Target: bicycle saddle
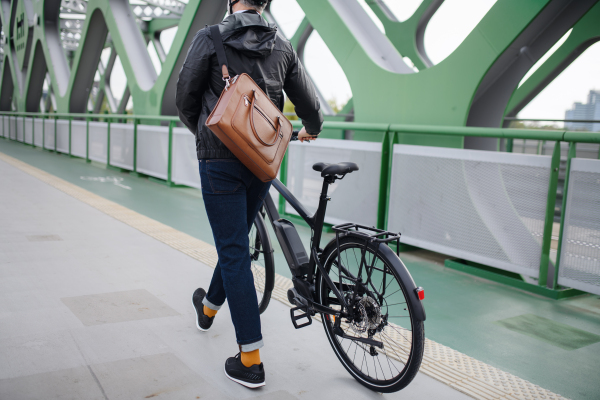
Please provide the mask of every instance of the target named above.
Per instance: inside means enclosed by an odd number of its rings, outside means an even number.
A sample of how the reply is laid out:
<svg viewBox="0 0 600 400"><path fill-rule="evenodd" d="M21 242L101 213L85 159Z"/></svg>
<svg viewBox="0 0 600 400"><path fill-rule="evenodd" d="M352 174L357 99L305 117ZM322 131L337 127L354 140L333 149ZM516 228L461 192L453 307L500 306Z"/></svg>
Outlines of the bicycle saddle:
<svg viewBox="0 0 600 400"><path fill-rule="evenodd" d="M327 164L329 163L318 162L313 165L313 170L321 172L321 177L336 175L344 175L351 172L359 170L358 164L351 162L343 162L335 164Z"/></svg>

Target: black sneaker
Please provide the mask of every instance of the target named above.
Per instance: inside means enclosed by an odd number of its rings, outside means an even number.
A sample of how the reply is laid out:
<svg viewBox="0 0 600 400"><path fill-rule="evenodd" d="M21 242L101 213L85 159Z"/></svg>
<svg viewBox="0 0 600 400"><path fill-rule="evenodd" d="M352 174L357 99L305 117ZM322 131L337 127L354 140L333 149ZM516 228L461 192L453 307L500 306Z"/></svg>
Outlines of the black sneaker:
<svg viewBox="0 0 600 400"><path fill-rule="evenodd" d="M206 296L206 292L201 288L197 288L193 294L192 299L192 303L196 311L197 319L197 328L202 331L207 331L211 326L215 317L209 317L204 313L203 308L204 306L202 302L205 296Z"/></svg>
<svg viewBox="0 0 600 400"><path fill-rule="evenodd" d="M224 370L227 377L232 380L240 384L249 388L257 388L265 385L265 375L263 363L249 367L244 366L242 362L241 363L240 352L236 356L228 358L226 361Z"/></svg>

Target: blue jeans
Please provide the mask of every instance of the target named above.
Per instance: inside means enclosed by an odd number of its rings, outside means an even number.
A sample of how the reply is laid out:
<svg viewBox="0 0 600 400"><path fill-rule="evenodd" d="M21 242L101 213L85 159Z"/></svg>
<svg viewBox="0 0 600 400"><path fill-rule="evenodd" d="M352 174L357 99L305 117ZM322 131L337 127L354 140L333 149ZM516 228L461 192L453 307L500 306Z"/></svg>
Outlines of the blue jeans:
<svg viewBox="0 0 600 400"><path fill-rule="evenodd" d="M254 220L270 187L270 182L264 183L237 159L210 159L199 161L203 199L218 253L218 262L203 304L214 310L218 310L227 298L238 344L244 352L255 350L263 346L258 304L251 267L248 236Z"/></svg>

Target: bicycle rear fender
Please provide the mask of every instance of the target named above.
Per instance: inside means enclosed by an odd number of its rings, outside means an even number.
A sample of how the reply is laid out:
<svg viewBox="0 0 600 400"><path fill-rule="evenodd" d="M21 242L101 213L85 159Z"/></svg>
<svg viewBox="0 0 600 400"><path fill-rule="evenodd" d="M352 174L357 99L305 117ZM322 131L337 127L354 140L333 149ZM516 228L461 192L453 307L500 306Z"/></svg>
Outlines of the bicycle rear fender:
<svg viewBox="0 0 600 400"><path fill-rule="evenodd" d="M409 301L417 321L426 321L426 314L421 300L419 300L418 295L416 291L417 287L410 273L402 261L390 247L382 244L380 247L379 251L387 257L393 265L392 266L401 278L407 290L407 300Z"/></svg>
<svg viewBox="0 0 600 400"><path fill-rule="evenodd" d="M407 291L407 300L410 304L410 307L417 321L426 321L426 315L423 304L419 299L416 291L417 287L410 273L404 264L392 249L388 246L382 243L379 250L391 263L391 266L398 274L404 284ZM330 247L336 247L336 240L332 239L327 245L322 254L328 254ZM326 260L320 260L323 262Z"/></svg>

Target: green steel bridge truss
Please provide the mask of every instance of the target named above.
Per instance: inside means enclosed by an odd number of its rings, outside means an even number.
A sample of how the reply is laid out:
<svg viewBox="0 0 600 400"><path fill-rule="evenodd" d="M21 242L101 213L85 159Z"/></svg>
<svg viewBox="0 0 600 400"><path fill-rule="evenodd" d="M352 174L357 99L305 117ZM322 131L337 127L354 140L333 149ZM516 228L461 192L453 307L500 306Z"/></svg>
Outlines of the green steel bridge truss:
<svg viewBox="0 0 600 400"><path fill-rule="evenodd" d="M380 31L357 0L296 0L306 16L290 39L302 58L307 39L316 29L347 76L354 97L338 115L334 114L321 96L328 121L352 120L367 123L393 123L442 126L502 127L506 117L513 117L589 46L600 39L600 3L596 0L498 0L456 50L436 66L431 62L424 46L424 29L444 0L425 0L408 20L399 23L383 0L365 0L385 28L385 34ZM122 114L130 97L136 115L176 115L174 87L189 45L196 31L208 24L218 23L226 14L226 0L109 0L0 0L1 45L0 88L0 111L83 113L98 113L103 103L111 113ZM403 133L397 138L400 143L496 150L498 140L482 137L456 137ZM128 82L124 93L113 94L109 80L118 55ZM519 87L520 82L533 65L571 28L569 38ZM173 26L178 28L168 53L161 45L160 34ZM357 132L356 139L382 140L380 132ZM158 74L147 50L151 41L161 64ZM268 9L264 18L277 22ZM418 71L403 61L408 56ZM103 61L102 52L110 54Z"/></svg>

